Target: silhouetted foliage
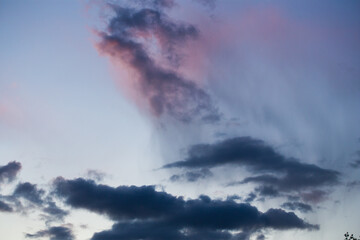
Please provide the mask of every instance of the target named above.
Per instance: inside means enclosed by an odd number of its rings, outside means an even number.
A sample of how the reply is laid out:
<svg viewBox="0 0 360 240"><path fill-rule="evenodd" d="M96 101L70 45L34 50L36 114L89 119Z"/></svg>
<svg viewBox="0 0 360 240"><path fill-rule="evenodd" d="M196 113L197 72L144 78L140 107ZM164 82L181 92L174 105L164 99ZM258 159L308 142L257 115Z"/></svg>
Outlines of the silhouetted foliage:
<svg viewBox="0 0 360 240"><path fill-rule="evenodd" d="M350 236L348 232L347 232L343 235L345 236L345 240L360 240L360 236L359 238L354 237L352 233Z"/></svg>

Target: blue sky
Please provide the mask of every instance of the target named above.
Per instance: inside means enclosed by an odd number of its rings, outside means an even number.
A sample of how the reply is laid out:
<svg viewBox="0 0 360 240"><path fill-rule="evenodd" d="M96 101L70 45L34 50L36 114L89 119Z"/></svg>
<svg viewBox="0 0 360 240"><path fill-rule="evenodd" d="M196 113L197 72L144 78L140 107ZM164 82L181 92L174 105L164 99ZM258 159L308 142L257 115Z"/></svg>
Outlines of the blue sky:
<svg viewBox="0 0 360 240"><path fill-rule="evenodd" d="M354 0L314 1L171 1L5 1L0 2L0 220L0 234L9 240L16 239L107 239L109 232L119 239L140 239L121 229L133 229L151 239L214 239L287 239L295 234L297 239L340 239L346 231L358 234L359 221L353 210L359 208L360 131L358 124L360 120L360 3ZM141 211L126 212L132 205L121 205L121 201L138 202L135 208L152 203L148 209L167 209L160 220L154 212L150 222ZM168 202L153 202L145 196L131 201L130 191L164 197L184 211L174 212ZM220 217L209 226L196 211L199 206ZM179 222L169 228L170 219L186 219L185 213L199 219L199 225ZM87 187L93 187L96 194L80 203L71 202L72 197L87 196ZM272 217L275 212L285 219L295 214L294 224L287 225ZM53 203L68 214L62 216L45 211ZM220 211L229 206L235 208L234 217ZM256 220L249 215L249 206L261 216ZM114 197L103 198L104 188ZM245 218L244 223L235 215L237 210ZM109 202L104 206L97 205L101 199ZM14 170L12 160L22 166ZM161 235L148 229L161 229ZM220 227L231 220L230 227ZM273 219L265 225L262 219ZM77 191L66 190L80 186ZM268 182L260 181L265 175Z"/></svg>

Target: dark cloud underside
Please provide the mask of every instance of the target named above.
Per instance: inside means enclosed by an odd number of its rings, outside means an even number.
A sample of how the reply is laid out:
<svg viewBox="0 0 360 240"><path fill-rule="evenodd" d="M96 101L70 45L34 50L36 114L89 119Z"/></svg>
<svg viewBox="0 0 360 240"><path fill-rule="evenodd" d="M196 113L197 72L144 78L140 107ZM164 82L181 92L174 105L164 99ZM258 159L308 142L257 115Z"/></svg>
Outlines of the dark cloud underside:
<svg viewBox="0 0 360 240"><path fill-rule="evenodd" d="M93 181L84 179L66 180L59 177L55 182L55 193L69 205L75 208L79 208L105 215L118 222L109 230L97 233L93 236L92 240L105 239L150 239L203 239L207 236L211 239L231 239L234 235L229 231L234 230L239 231L248 229L257 230L264 228L282 229L317 229L319 226L308 224L293 213L284 211L280 209L271 209L263 213L256 208L248 204L237 203L231 200L213 200L205 195L193 200L185 200L180 197L176 197L165 192L157 192L152 185L139 187L131 186L122 186L115 188L105 185L97 184Z"/></svg>
<svg viewBox="0 0 360 240"><path fill-rule="evenodd" d="M339 173L333 170L325 169L313 164L302 163L296 159L286 157L276 151L264 142L260 140L249 137L238 137L229 139L213 144L200 144L190 147L187 158L185 160L165 165L164 168L183 168L187 169L210 168L229 165L245 167L250 172L254 174L259 174L231 184L242 184L252 182L267 186L267 189L259 189L266 190L270 194L270 186L273 188L272 195L276 195L276 191L294 191L314 188L328 186L338 183Z"/></svg>

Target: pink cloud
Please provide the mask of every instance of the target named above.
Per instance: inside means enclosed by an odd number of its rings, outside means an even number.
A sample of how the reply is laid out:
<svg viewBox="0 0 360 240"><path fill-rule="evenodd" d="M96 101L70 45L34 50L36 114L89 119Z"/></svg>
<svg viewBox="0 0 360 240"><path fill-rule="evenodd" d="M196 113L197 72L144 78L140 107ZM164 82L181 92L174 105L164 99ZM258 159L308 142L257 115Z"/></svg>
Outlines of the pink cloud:
<svg viewBox="0 0 360 240"><path fill-rule="evenodd" d="M115 15L109 22L107 31L97 34L101 40L96 46L100 53L109 56L114 65L116 65L122 77L120 82L135 100L141 106L145 104L152 114L157 117L164 115L174 118L183 122L188 122L195 118L208 121L218 119L217 109L211 103L210 96L193 81L188 79L184 76L185 71L181 72L179 68L183 63L184 50L190 39L195 39L198 35L198 31L193 25L176 22L171 19L160 9L139 8L139 9L126 8L112 5Z"/></svg>

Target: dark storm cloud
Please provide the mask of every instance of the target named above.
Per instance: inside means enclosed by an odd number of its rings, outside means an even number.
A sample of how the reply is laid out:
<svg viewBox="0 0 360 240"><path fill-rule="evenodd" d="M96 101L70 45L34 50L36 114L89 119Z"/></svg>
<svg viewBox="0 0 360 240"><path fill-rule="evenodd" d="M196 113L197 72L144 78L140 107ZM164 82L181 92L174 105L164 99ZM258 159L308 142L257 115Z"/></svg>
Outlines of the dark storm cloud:
<svg viewBox="0 0 360 240"><path fill-rule="evenodd" d="M66 203L75 208L83 208L98 213L107 215L114 220L129 219L161 217L176 209L182 208L184 200L173 196L164 192L156 192L153 186L144 186L140 187L130 186L122 186L115 188L105 185L96 185L94 181L80 178L73 180L66 180L59 178L55 181L56 189L55 191L58 196L64 197Z"/></svg>
<svg viewBox="0 0 360 240"><path fill-rule="evenodd" d="M0 200L0 212L12 212L13 210L8 204Z"/></svg>
<svg viewBox="0 0 360 240"><path fill-rule="evenodd" d="M275 229L279 229L283 230L293 228L292 226L298 226L303 229L306 228L312 229L316 229L320 228L316 225L311 225L307 224L302 220L297 217L294 212L287 212L281 209L271 209L266 212L264 216L264 220L268 226L270 226Z"/></svg>
<svg viewBox="0 0 360 240"><path fill-rule="evenodd" d="M73 234L71 228L70 228L66 226L54 226L56 227L51 227L48 229L39 231L33 234L25 234L26 238L40 238L49 237L50 239L51 240L73 240L75 239Z"/></svg>
<svg viewBox="0 0 360 240"><path fill-rule="evenodd" d="M157 8L142 7L140 8L126 8L114 5L110 5L115 12L115 16L110 21L106 32L100 33L101 41L98 45L100 51L127 65L131 69L136 72L139 77L138 88L143 98L146 99L151 110L157 117L165 114L184 122L188 122L196 118L200 118L204 121L215 121L219 120L219 115L216 109L211 102L210 96L193 82L185 79L178 72L166 68L156 63L149 50L150 46L145 44L150 41L149 36L153 37L157 40L158 46L168 62L174 65L178 65L181 57L177 53L176 48L181 45L185 44L188 39L195 39L198 35L198 31L196 27L189 24L177 23L168 18L164 11L164 6L169 7L171 6L172 1L149 1L148 5L151 3L157 5ZM132 83L131 86L136 82L131 78Z"/></svg>
<svg viewBox="0 0 360 240"><path fill-rule="evenodd" d="M232 228L225 228L227 223L223 224L220 222L222 217L228 218L231 213L230 211L237 209L231 209L224 209L224 212L219 212L214 215L210 214L211 219L207 220L203 219L208 216L200 217L200 220L198 216L192 221L188 221L191 219L186 219L185 222L145 221L138 221L115 224L111 229L94 234L91 240L124 239L144 239L153 240L172 239L176 240L180 239L193 240L204 239L208 240L215 239L219 240L232 239L248 239L252 232L245 232L247 238L241 237L244 234L231 234L229 230L235 230ZM249 224L244 225L251 226L250 229L254 229L271 226L276 229L290 229L297 225L303 226L300 228L307 228L303 225L303 221L299 222L295 214L286 212L278 209L272 209L259 217L256 210L253 217L245 214L249 214L246 211L241 211L241 217L237 215L233 217L235 221L236 217L244 218L249 218L244 221L249 220ZM206 221L208 225L198 226L194 221ZM249 208L252 208L248 205L245 205ZM251 217L257 218L252 220ZM217 220L213 220L216 218L220 218ZM191 224L195 224L195 226L191 226ZM206 209L198 209L201 210L208 210Z"/></svg>
<svg viewBox="0 0 360 240"><path fill-rule="evenodd" d="M166 240L170 239L175 240L215 240L222 240L233 239L231 234L229 232L206 230L208 229L196 230L188 230L182 231L175 226L169 225L163 223L155 222L151 222L146 222L120 223L114 225L112 229L100 232L99 233L95 233L91 240L102 240L119 239L138 240L142 239L153 240Z"/></svg>
<svg viewBox="0 0 360 240"><path fill-rule="evenodd" d="M42 198L45 193L45 191L37 188L36 184L32 184L28 182L24 182L26 183L19 183L16 187L13 194L14 197L21 197L35 204L40 205L44 202Z"/></svg>
<svg viewBox="0 0 360 240"><path fill-rule="evenodd" d="M207 239L232 239L231 230L258 229L266 228L279 229L306 229L310 230L318 229L318 226L309 224L300 219L293 213L286 212L280 209L271 209L263 213L256 208L248 204L237 203L231 200L213 200L206 196L201 196L197 199L191 200L185 200L180 197L176 197L165 192L157 192L153 186L136 187L132 186L122 186L115 188L105 185L97 184L93 181L84 179L66 180L59 177L55 182L55 193L68 204L74 208L86 209L90 211L105 215L118 222L112 229L95 234L92 239L145 239L190 239L206 239L204 236L214 236Z"/></svg>
<svg viewBox="0 0 360 240"><path fill-rule="evenodd" d="M21 167L21 163L15 161L11 161L13 162L9 162L7 165L1 166L0 167L0 184L4 183L5 181L10 182L14 180L18 172L20 171Z"/></svg>
<svg viewBox="0 0 360 240"><path fill-rule="evenodd" d="M286 157L276 151L264 142L260 140L249 137L238 137L229 139L213 144L200 144L190 147L187 158L183 161L172 163L164 166L164 168L184 168L188 169L205 168L209 168L227 165L234 165L246 167L251 173L264 173L260 175L246 178L243 181L232 183L230 185L254 182L263 185L272 187L279 191L285 191L302 190L317 187L330 186L339 182L339 173L332 170L322 168L313 164L302 163L295 159Z"/></svg>
<svg viewBox="0 0 360 240"><path fill-rule="evenodd" d="M313 211L312 207L310 205L300 202L286 202L280 206L282 207L289 210L296 211L294 210L299 210L301 212L305 213Z"/></svg>

